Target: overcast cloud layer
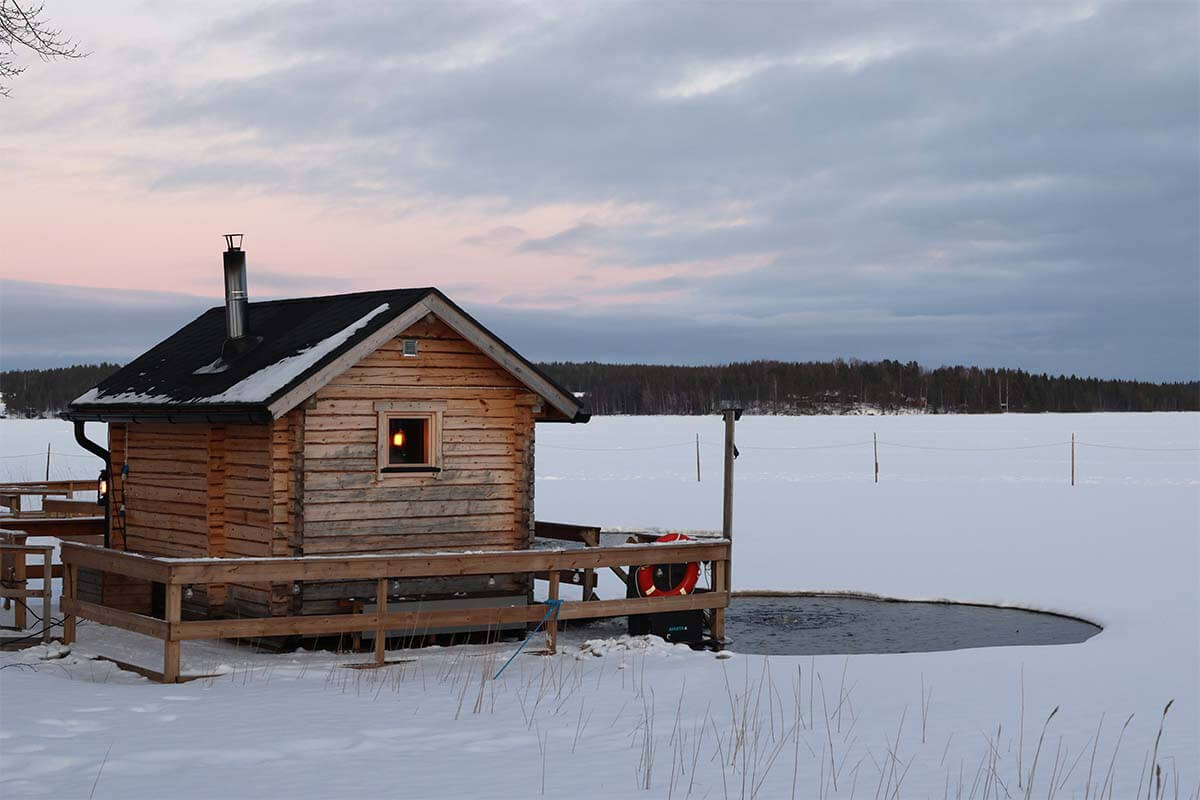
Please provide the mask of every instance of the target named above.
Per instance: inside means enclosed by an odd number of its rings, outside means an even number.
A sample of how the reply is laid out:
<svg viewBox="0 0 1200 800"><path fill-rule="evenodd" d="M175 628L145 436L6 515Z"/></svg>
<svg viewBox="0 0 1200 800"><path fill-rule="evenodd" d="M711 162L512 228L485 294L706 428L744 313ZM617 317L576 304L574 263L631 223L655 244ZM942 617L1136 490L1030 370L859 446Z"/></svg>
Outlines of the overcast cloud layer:
<svg viewBox="0 0 1200 800"><path fill-rule="evenodd" d="M4 365L131 357L220 293L217 235L226 227L247 229L252 295L292 295L436 283L536 358L709 362L757 358L887 357L1121 377L1192 379L1200 373L1200 18L1196 3L901 3L473 5L360 3L330 9L327 3L216 6L201 14L151 2L123 23L70 3L50 10L96 54L82 63L34 65L0 108L4 155L24 190L0 195L0 213L25 231L0 266ZM120 335L96 336L120 318ZM88 293L61 284L121 289Z"/></svg>

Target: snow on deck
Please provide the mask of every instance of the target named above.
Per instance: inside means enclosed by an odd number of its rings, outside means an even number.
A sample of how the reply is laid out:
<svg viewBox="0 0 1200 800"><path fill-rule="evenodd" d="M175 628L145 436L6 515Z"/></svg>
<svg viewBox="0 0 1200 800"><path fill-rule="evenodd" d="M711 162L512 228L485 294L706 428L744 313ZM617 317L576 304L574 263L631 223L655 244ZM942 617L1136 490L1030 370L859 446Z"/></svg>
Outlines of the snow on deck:
<svg viewBox="0 0 1200 800"><path fill-rule="evenodd" d="M499 798L553 796L836 798L976 796L1024 797L1031 772L1034 796L1079 797L1108 783L1114 798L1134 797L1154 746L1163 708L1171 700L1157 759L1169 781L1166 796L1195 797L1200 772L1200 414L1107 414L1037 416L744 418L739 424L732 578L736 589L859 591L906 598L940 598L1059 611L1100 622L1105 630L1083 644L847 657L762 657L736 653L729 659L645 640L597 639L584 628L561 635L559 657L519 656L495 684L483 679L512 653L517 643L390 653L408 662L379 670L348 670L336 665L369 657L303 652L271 655L221 642L184 642L184 670L219 676L171 687L156 685L87 656L97 652L155 668L161 663L161 643L86 622L72 652L35 649L0 657L0 797L84 797L119 798L169 792L173 797L378 796ZM615 528L710 529L720 523L720 419L714 418L600 418L585 426L546 426L538 429L538 518ZM0 421L0 453L35 454L62 423ZM880 484L872 483L871 433L880 434ZM1077 487L1069 487L1071 432L1077 439ZM701 434L703 482L695 482L695 434Z"/></svg>

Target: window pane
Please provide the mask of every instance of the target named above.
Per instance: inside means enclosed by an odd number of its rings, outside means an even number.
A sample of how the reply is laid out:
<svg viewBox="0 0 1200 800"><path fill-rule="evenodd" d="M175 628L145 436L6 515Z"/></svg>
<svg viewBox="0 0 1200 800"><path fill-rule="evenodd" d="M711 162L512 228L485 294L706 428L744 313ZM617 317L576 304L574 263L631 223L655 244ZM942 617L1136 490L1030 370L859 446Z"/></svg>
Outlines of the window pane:
<svg viewBox="0 0 1200 800"><path fill-rule="evenodd" d="M388 420L388 461L389 465L408 464L427 464L427 433L428 419L409 419L393 418Z"/></svg>

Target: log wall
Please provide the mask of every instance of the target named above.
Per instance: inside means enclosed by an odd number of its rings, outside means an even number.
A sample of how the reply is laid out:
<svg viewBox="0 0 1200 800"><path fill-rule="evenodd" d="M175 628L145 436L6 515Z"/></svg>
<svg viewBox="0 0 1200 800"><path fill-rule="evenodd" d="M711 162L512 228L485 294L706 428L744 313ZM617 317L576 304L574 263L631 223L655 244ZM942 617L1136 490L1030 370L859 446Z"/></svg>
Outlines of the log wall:
<svg viewBox="0 0 1200 800"><path fill-rule="evenodd" d="M152 604L152 588L149 582L118 575L103 575L94 572L80 573L81 595L90 600L123 610L149 614ZM109 516L109 541L111 548L126 549L126 516L122 511L127 499L126 483L124 473L128 441L128 425L120 423L111 423L108 427L111 473L109 477L109 500L111 512Z"/></svg>
<svg viewBox="0 0 1200 800"><path fill-rule="evenodd" d="M110 479L112 505L110 542L113 548L150 555L174 557L268 556L273 554L272 430L267 425L140 422L110 425L110 449L115 477ZM217 585L196 589L184 608L190 615L235 614L262 615L270 609L270 586ZM127 587L110 577L104 583L105 602L148 614L151 594L150 586L142 581ZM121 603L121 594L130 594L129 603Z"/></svg>
<svg viewBox="0 0 1200 800"><path fill-rule="evenodd" d="M126 544L129 551L158 556L207 556L209 535L207 494L208 426L164 423L131 423L126 426L127 432L125 457L127 468L124 484Z"/></svg>
<svg viewBox="0 0 1200 800"><path fill-rule="evenodd" d="M524 549L532 538L532 457L534 416L540 400L506 371L440 321L427 320L417 324L330 382L305 405L303 430L302 555L336 555L433 550ZM442 404L442 471L437 474L378 474L378 418L375 403L380 402L433 402ZM439 594L457 591L527 592L528 580L517 576L495 576L494 584L486 578L439 580L404 586L406 592ZM361 587L304 587L304 612L323 613L332 611L338 597L358 594ZM402 339L418 339L418 357L402 356Z"/></svg>
<svg viewBox="0 0 1200 800"><path fill-rule="evenodd" d="M272 555L273 526L271 519L272 498L271 445L272 432L269 425L236 424L224 426L223 519L225 557L259 557ZM231 584L227 589L225 610L233 616L262 616L269 613L270 586Z"/></svg>

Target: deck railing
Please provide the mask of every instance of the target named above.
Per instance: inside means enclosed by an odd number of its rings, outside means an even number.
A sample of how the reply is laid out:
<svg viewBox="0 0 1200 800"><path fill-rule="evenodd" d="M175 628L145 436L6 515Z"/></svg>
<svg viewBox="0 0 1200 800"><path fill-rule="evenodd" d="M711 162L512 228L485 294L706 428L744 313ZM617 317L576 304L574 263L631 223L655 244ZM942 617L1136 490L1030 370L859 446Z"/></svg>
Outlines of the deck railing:
<svg viewBox="0 0 1200 800"><path fill-rule="evenodd" d="M53 496L62 496L70 499L75 492L96 490L96 479L90 481L80 480L47 481L31 482L11 482L0 484L0 508L7 509L11 518L57 516L90 516L96 514L97 506L96 501L48 500ZM22 510L22 498L27 496L42 497L43 506L41 511Z"/></svg>
<svg viewBox="0 0 1200 800"><path fill-rule="evenodd" d="M24 534L8 534L0 536L0 596L4 601L6 607L15 600L14 625L17 630L23 631L27 623L27 598L41 597L41 635L43 642L49 642L52 614L52 581L48 574L52 572L51 566L54 548L50 546L24 544ZM40 578L42 584L39 590L29 590L27 583L28 578ZM41 555L41 564L31 565L27 563L27 555Z"/></svg>
<svg viewBox="0 0 1200 800"><path fill-rule="evenodd" d="M180 643L185 640L374 632L374 663L383 665L386 631L401 629L418 631L445 626L492 628L511 623L538 623L546 614L541 604L411 611L388 611L389 583L397 579L518 573L547 573L550 599L559 600L559 576L563 571L698 562L712 562L711 588L688 595L562 602L553 624L547 625L547 649L555 651L557 621L696 609L711 609L713 638L724 638L724 611L729 601L728 585L730 542L724 540L559 549L382 555L204 559L150 557L96 546L62 543L64 640L69 643L75 636L75 616L158 638L165 644L161 681L176 682L180 675ZM182 620L182 593L187 586L374 579L377 585L375 611L357 614L275 616L255 618ZM78 580L81 568L162 584L165 589L165 612L162 619L79 599Z"/></svg>

